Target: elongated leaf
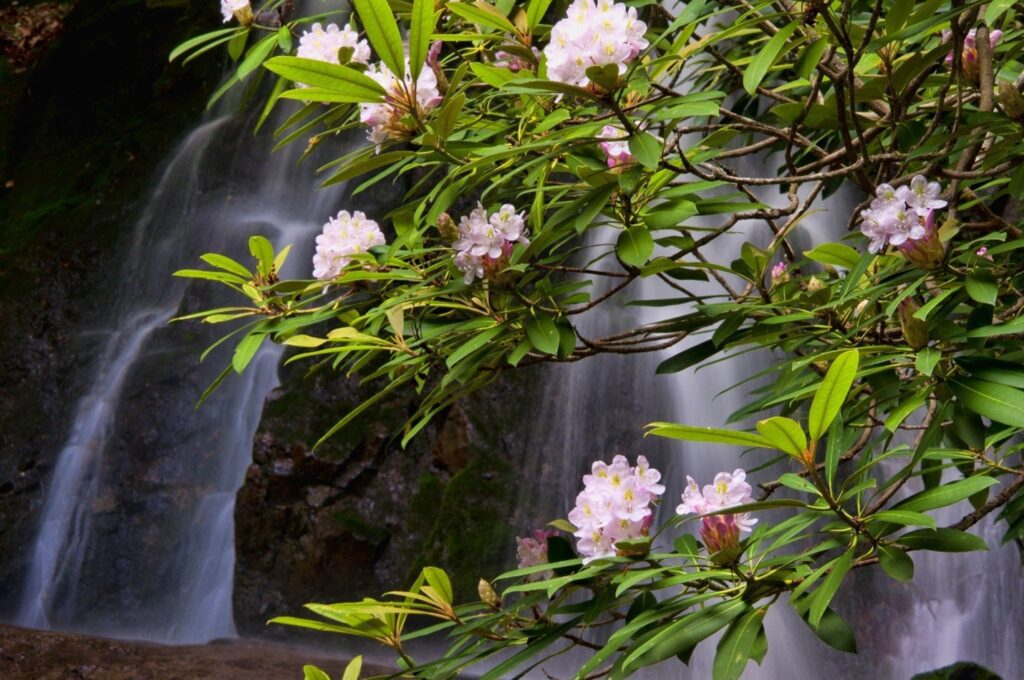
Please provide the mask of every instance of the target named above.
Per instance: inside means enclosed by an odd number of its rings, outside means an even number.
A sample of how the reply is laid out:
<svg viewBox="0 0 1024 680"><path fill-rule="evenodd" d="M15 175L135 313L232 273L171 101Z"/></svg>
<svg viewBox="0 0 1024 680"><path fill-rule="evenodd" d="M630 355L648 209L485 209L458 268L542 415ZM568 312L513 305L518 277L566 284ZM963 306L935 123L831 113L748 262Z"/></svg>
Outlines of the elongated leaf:
<svg viewBox="0 0 1024 680"><path fill-rule="evenodd" d="M1024 427L1024 391L1005 385L988 382L974 378L961 378L948 381L949 385L960 403L975 413L1001 423L1018 427Z"/></svg>
<svg viewBox="0 0 1024 680"><path fill-rule="evenodd" d="M277 56L264 63L265 68L287 79L309 85L313 87L346 95L353 101L369 103L383 101L385 90L375 81L364 74L347 67L315 60L286 56Z"/></svg>
<svg viewBox="0 0 1024 680"><path fill-rule="evenodd" d="M697 344L670 358L662 362L656 369L656 374L662 374L678 372L691 367L718 353L720 346L716 344L713 340L708 340Z"/></svg>
<svg viewBox="0 0 1024 680"><path fill-rule="evenodd" d="M753 609L734 621L720 641L717 649L712 671L713 680L738 680L752 655L756 639L762 629L762 624L766 609Z"/></svg>
<svg viewBox="0 0 1024 680"><path fill-rule="evenodd" d="M487 344L502 332L503 328L499 326L483 331L461 345L457 350L447 357L446 361L446 365L450 368L459 362Z"/></svg>
<svg viewBox="0 0 1024 680"><path fill-rule="evenodd" d="M362 669L363 657L359 655L350 661L345 670L342 677L342 680L358 680Z"/></svg>
<svg viewBox="0 0 1024 680"><path fill-rule="evenodd" d="M744 71L743 86L748 94L754 94L771 67L775 62L785 46L786 42L799 25L794 21L782 27L765 45Z"/></svg>
<svg viewBox="0 0 1024 680"><path fill-rule="evenodd" d="M700 642L730 623L749 607L744 601L738 599L719 603L684 616L671 624L659 629L630 652L623 663L623 670L628 673L639 668L657 663L676 655L688 653Z"/></svg>
<svg viewBox="0 0 1024 680"><path fill-rule="evenodd" d="M774 448L772 442L760 435L747 432L705 427L699 427L663 422L656 422L648 425L645 434L689 441L703 442L750 447Z"/></svg>
<svg viewBox="0 0 1024 680"><path fill-rule="evenodd" d="M852 630L844 620L830 608L824 611L818 626L811 626L806 617L803 618L819 638L834 648L838 650L850 653L857 653L856 641Z"/></svg>
<svg viewBox="0 0 1024 680"><path fill-rule="evenodd" d="M801 457L807 448L807 440L802 428L797 422L789 418L776 416L758 422L756 426L758 431L778 449L794 457Z"/></svg>
<svg viewBox="0 0 1024 680"><path fill-rule="evenodd" d="M980 303L990 305L994 305L998 295L998 285L991 273L984 271L976 271L967 275L965 282L965 290L972 299Z"/></svg>
<svg viewBox="0 0 1024 680"><path fill-rule="evenodd" d="M381 59L399 80L403 80L405 76L405 56L401 36L393 13L387 0L352 0L352 4L357 13L369 40L371 45Z"/></svg>
<svg viewBox="0 0 1024 680"><path fill-rule="evenodd" d="M239 80L244 80L247 76L261 65L266 58L274 49L277 45L278 40L276 34L266 37L251 48L247 54L245 59L239 64L236 74Z"/></svg>
<svg viewBox="0 0 1024 680"><path fill-rule="evenodd" d="M909 548L929 550L943 552L963 552L988 550L988 546L982 538L969 533L949 528L940 528L936 529L924 529L910 532L899 537L898 541Z"/></svg>
<svg viewBox="0 0 1024 680"><path fill-rule="evenodd" d="M850 350L837 357L827 372L812 401L809 414L808 425L811 440L817 441L828 428L839 412L848 394L856 375L859 362L859 353L855 350Z"/></svg>
<svg viewBox="0 0 1024 680"><path fill-rule="evenodd" d="M409 64L411 79L415 83L424 65L430 43L430 37L434 29L435 17L433 0L413 0L409 39Z"/></svg>
<svg viewBox="0 0 1024 680"><path fill-rule="evenodd" d="M935 519L928 515L918 512L903 510L891 510L879 512L872 517L881 521L894 523L906 526L922 526L931 528L935 528L936 524Z"/></svg>
<svg viewBox="0 0 1024 680"><path fill-rule="evenodd" d="M915 512L920 512L945 507L967 498L997 483L995 479L987 476L976 476L922 491L902 501L895 506L894 510L905 510Z"/></svg>
<svg viewBox="0 0 1024 680"><path fill-rule="evenodd" d="M240 30L238 27L231 27L203 34L190 39L180 44L173 49L168 57L168 61L173 61L183 54L199 46Z"/></svg>
<svg viewBox="0 0 1024 680"><path fill-rule="evenodd" d="M811 250L804 253L807 258L820 263L843 267L847 269L853 269L860 260L861 256L857 251L850 247L843 244L833 243L826 243L818 246Z"/></svg>
<svg viewBox="0 0 1024 680"><path fill-rule="evenodd" d="M808 614L808 622L813 627L817 627L830 603L834 597L847 573L852 568L854 556L854 549L852 548L831 563L831 568L819 587L810 597L811 603Z"/></svg>
<svg viewBox="0 0 1024 680"><path fill-rule="evenodd" d="M527 24L529 32L533 32L535 28L539 25L552 0L530 0L527 10Z"/></svg>
<svg viewBox="0 0 1024 680"><path fill-rule="evenodd" d="M483 0L478 0L472 4L460 2L449 2L446 7L454 13L476 24L501 31L505 33L513 34L517 32L514 25L496 8Z"/></svg>
<svg viewBox="0 0 1024 680"><path fill-rule="evenodd" d="M260 333L255 333L246 336L238 343L232 357L232 365L236 373L242 373L248 364L259 349L267 335Z"/></svg>

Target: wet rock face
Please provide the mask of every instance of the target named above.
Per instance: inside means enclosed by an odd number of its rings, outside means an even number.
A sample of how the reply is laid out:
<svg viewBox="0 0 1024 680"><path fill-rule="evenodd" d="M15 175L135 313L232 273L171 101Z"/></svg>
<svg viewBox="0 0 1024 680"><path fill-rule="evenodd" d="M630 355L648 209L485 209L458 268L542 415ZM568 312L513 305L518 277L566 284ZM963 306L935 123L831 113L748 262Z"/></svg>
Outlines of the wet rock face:
<svg viewBox="0 0 1024 680"><path fill-rule="evenodd" d="M296 372L269 396L255 441L253 460L237 499L235 512L236 552L234 603L236 624L242 634L289 635L291 630L264 626L268 617L301 614L305 602L333 602L378 595L384 590L407 587L422 565L438 565L453 573L456 597L472 598L479 576L492 576L509 566L509 517L517 498L516 461L522 457L524 443L513 433L504 431L501 420L530 401L532 370L507 375L467 403L454 406L428 426L403 450L395 436L416 406L416 395L410 392L391 397L351 423L313 452L310 445L338 419L380 385L359 386L357 381L322 372L308 380Z"/></svg>
<svg viewBox="0 0 1024 680"><path fill-rule="evenodd" d="M176 42L217 24L217 11L203 3L148 3L144 0L125 0L114 3L22 2L1 8L0 53L0 316L5 326L0 338L0 540L0 617L8 616L17 605L22 574L35 533L45 485L67 430L77 399L104 340L101 330L117 280L119 245L156 168L177 139L197 119L219 73L215 60L186 68L167 64L166 56Z"/></svg>

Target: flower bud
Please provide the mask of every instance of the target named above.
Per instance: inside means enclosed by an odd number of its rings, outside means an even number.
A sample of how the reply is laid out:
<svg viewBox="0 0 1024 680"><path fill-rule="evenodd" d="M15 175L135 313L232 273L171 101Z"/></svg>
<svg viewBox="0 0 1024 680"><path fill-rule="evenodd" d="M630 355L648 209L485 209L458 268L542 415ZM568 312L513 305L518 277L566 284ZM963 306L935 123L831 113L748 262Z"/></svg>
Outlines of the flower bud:
<svg viewBox="0 0 1024 680"><path fill-rule="evenodd" d="M807 282L806 287L807 291L811 293L815 293L824 289L825 285L820 279L813 275Z"/></svg>
<svg viewBox="0 0 1024 680"><path fill-rule="evenodd" d="M1020 122L1024 122L1024 96L1011 81L1001 80L999 83L999 98L1000 104L1004 112L1009 117Z"/></svg>
<svg viewBox="0 0 1024 680"><path fill-rule="evenodd" d="M489 582L482 578L478 581L478 595L483 602L495 610L501 609L501 600L492 586Z"/></svg>
<svg viewBox="0 0 1024 680"><path fill-rule="evenodd" d="M442 212L438 218L438 229L442 238L449 241L456 241L459 237L457 226L451 216L446 212Z"/></svg>
<svg viewBox="0 0 1024 680"><path fill-rule="evenodd" d="M774 287L788 282L791 278L787 268L787 263L783 261L777 264L772 268L770 273L771 281L771 286Z"/></svg>
<svg viewBox="0 0 1024 680"><path fill-rule="evenodd" d="M924 224L926 232L922 238L915 240L909 239L898 246L898 250L909 260L918 267L925 270L933 270L941 267L945 259L946 253L945 247L940 238L934 222L935 216L935 210L929 211Z"/></svg>
<svg viewBox="0 0 1024 680"><path fill-rule="evenodd" d="M239 9L233 11L234 16L241 26L248 26L253 23L255 17L253 12L251 6L247 4Z"/></svg>
<svg viewBox="0 0 1024 680"><path fill-rule="evenodd" d="M928 332L926 322L914 317L914 313L919 310L920 306L914 298L908 297L901 302L898 309L898 315L900 326L906 341L914 350L920 350L928 345Z"/></svg>
<svg viewBox="0 0 1024 680"><path fill-rule="evenodd" d="M713 560L719 563L726 563L734 561L740 552L740 529L736 522L734 515L730 514L707 516L703 518L700 533L701 539Z"/></svg>

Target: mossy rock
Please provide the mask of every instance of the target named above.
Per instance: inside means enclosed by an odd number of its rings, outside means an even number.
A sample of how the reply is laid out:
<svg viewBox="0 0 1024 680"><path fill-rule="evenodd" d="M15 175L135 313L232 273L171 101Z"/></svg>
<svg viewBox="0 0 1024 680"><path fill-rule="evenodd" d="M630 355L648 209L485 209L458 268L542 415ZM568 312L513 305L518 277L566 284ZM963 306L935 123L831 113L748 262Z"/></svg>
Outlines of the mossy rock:
<svg viewBox="0 0 1024 680"><path fill-rule="evenodd" d="M958 662L948 666L913 676L912 680L1003 680L1000 676L985 668L972 662Z"/></svg>

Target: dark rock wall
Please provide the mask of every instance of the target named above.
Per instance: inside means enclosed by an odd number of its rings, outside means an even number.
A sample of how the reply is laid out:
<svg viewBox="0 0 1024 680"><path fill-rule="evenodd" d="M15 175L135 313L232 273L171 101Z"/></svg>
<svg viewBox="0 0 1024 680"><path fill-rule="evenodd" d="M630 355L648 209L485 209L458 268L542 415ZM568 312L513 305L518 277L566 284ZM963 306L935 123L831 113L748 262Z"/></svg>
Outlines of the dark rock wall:
<svg viewBox="0 0 1024 680"><path fill-rule="evenodd" d="M79 332L99 326L119 271L118 244L162 159L185 131L195 123L220 74L215 60L182 67L168 64L166 54L182 39L218 24L218 12L211 2L122 0L36 3L24 1L4 7L4 19L44 4L47 42L33 41L28 52L11 37L19 24L9 23L0 39L0 314L0 506L0 617L16 606L21 571L34 535L44 485L67 428L86 371L77 370L93 362L100 338Z"/></svg>
<svg viewBox="0 0 1024 680"><path fill-rule="evenodd" d="M286 629L265 628L266 619L276 615L301 614L301 603L339 601L379 595L383 590L407 587L423 565L438 565L452 572L457 599L473 599L480 576L492 577L508 566L511 539L509 521L518 493L517 461L522 457L524 440L503 422L525 416L536 396L532 370L507 375L468 402L448 409L402 450L395 436L415 407L416 396L410 392L391 397L344 428L314 452L310 445L340 417L376 388L325 372L304 379L296 368L268 399L255 441L254 458L236 504L235 618L241 632L248 634L286 634Z"/></svg>

